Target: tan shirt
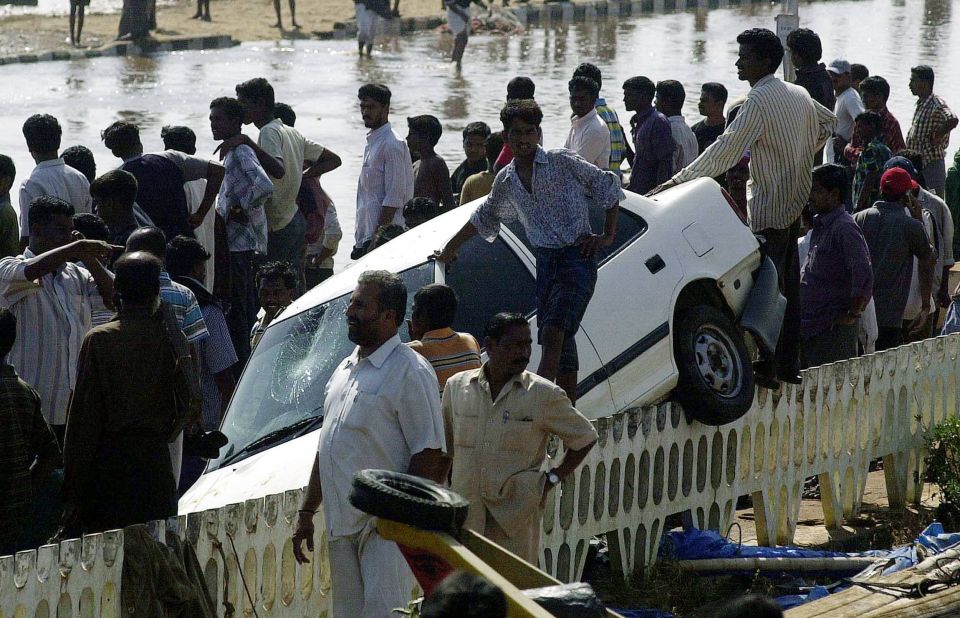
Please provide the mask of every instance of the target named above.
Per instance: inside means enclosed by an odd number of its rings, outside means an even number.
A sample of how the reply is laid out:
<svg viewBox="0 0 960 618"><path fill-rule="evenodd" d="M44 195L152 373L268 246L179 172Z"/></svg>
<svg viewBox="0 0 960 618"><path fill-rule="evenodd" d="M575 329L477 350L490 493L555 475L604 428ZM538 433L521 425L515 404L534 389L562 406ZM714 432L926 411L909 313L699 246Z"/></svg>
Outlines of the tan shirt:
<svg viewBox="0 0 960 618"><path fill-rule="evenodd" d="M482 532L487 509L507 534L513 536L529 526L538 514L544 483L541 467L545 460L547 443L551 435L557 435L568 450L580 450L595 441L598 435L591 423L573 407L563 390L551 382L527 371L516 376L503 387L496 400L492 399L489 384L482 368L459 373L449 378L443 393L442 404L448 453L453 459L452 489L471 502L465 526Z"/></svg>

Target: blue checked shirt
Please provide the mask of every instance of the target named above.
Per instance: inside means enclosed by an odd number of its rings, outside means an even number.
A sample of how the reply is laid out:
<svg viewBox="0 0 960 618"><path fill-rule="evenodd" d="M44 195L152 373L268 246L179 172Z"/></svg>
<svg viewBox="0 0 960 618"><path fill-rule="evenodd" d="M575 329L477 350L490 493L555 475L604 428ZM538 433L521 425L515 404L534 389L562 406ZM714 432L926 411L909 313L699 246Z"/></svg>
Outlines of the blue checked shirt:
<svg viewBox="0 0 960 618"><path fill-rule="evenodd" d="M189 343L194 344L206 339L209 335L202 313L195 296L187 287L172 281L167 271L161 271L160 278L160 292L161 300L171 306L172 310L178 321L181 330Z"/></svg>
<svg viewBox="0 0 960 618"><path fill-rule="evenodd" d="M531 243L537 248L561 248L574 245L579 238L592 232L589 219L589 208L592 202L607 210L625 197L615 174L599 169L569 150L559 149L547 151L538 147L535 157L532 181L532 194L525 189L517 173L515 159L499 172L494 181L489 195L477 208L470 219L480 235L491 242L498 236L500 223L519 219Z"/></svg>
<svg viewBox="0 0 960 618"><path fill-rule="evenodd" d="M226 223L229 250L233 252L252 251L266 255L268 228L265 209L265 202L273 195L274 185L259 163L254 152L249 146L241 145L226 155L224 162L225 174L218 197L217 211ZM246 214L246 221L242 222L229 218L230 212L236 206Z"/></svg>
<svg viewBox="0 0 960 618"><path fill-rule="evenodd" d="M626 152L626 137L616 111L607 105L605 99L598 98L595 105L598 114L605 121L610 132L610 158L609 169L619 176L623 175L620 168Z"/></svg>

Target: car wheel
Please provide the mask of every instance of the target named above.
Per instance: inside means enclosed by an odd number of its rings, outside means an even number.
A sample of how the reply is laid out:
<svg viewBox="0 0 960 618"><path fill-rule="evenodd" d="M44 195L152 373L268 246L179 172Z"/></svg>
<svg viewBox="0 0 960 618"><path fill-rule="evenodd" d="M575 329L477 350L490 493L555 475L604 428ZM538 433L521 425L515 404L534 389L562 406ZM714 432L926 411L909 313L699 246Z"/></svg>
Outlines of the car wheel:
<svg viewBox="0 0 960 618"><path fill-rule="evenodd" d="M672 397L682 405L688 417L708 425L722 425L736 420L745 414L752 404L755 390L753 369L744 340L735 326L723 312L712 306L703 305L684 309L676 318L674 324L674 351L679 371L679 381Z"/></svg>
<svg viewBox="0 0 960 618"><path fill-rule="evenodd" d="M466 518L469 504L463 497L447 488L426 479L406 474L382 470L368 470L360 471L354 475L349 501L355 508L372 515L431 531L458 533Z"/></svg>

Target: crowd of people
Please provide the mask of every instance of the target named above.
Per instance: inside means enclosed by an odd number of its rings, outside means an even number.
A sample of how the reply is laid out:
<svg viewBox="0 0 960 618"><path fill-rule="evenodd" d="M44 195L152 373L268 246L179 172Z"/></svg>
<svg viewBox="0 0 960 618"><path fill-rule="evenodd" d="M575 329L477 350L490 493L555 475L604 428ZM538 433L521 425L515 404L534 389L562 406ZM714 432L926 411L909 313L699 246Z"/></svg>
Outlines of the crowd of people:
<svg viewBox="0 0 960 618"><path fill-rule="evenodd" d="M436 283L415 291L409 324L410 346L400 342L409 292L396 274L376 270L361 274L346 311L347 336L356 346L327 383L318 449L294 534L294 553L303 562L314 540L313 515L322 507L333 569L334 616L380 616L405 603L412 577L395 545L379 537L371 519L347 501L354 472L368 468L405 472L450 485L472 503L466 525L536 564L542 509L549 492L571 474L596 441L596 432L575 406L579 363L575 337L597 281L597 252L614 241L623 189L650 196L696 178L716 178L744 214L778 272L787 307L777 349L762 349L754 368L759 385L769 388L800 380L799 370L891 347L936 333L939 309L951 306L947 277L954 260L954 217L960 202L956 167L947 173L943 155L958 118L935 92L932 68L913 67L909 86L919 101L906 138L886 106L890 83L840 58L824 66L820 39L810 29L795 30L786 46L769 30L752 29L738 35L737 77L751 86L746 96L729 103L722 83L703 83L698 106L703 119L690 127L681 112L686 94L680 81L633 76L622 83L627 126L601 93L602 71L588 62L578 66L569 80L570 130L563 148L545 149L533 79L510 79L497 133L481 120L462 130L464 160L452 172L436 150L444 129L431 114L409 117L406 140L390 124L391 90L382 84L364 84L357 93L360 117L368 131L357 188L353 259L463 203L473 210L469 220L433 254L447 265L474 235L492 242L504 223L519 220L536 256L537 339L543 351L536 373L527 370L534 341L526 316L508 313L491 316L481 346L471 335L454 331L458 299L451 288ZM196 157L195 134L189 127L163 127L164 151L145 154L137 125L120 120L103 129L102 140L119 165L98 177L92 153L82 145L61 150L61 124L49 114L29 117L22 132L36 167L21 183L19 218L8 200L17 174L9 157L0 155L0 345L4 389L0 390L0 554L40 544L59 526L59 535L96 531L173 515L178 499L225 443L218 429L239 373L273 320L302 293L330 276L343 230L319 179L342 165L340 156L297 131L295 110L277 101L269 81L256 77L209 103L209 121L220 161ZM787 51L797 68L795 85L774 76ZM567 453L557 466L545 455L549 437L559 436ZM591 229L590 208L603 210L603 229ZM256 140L242 131L250 123L259 130Z"/></svg>

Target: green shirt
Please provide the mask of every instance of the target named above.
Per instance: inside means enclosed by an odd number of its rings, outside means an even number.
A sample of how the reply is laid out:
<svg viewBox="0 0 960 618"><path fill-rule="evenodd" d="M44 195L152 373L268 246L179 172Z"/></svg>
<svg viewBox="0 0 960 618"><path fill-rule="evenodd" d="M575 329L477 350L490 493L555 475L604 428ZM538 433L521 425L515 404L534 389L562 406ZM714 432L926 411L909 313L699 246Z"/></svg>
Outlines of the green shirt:
<svg viewBox="0 0 960 618"><path fill-rule="evenodd" d="M20 236L17 216L8 197L2 197L0 200L0 258L16 256L20 254L19 243Z"/></svg>

